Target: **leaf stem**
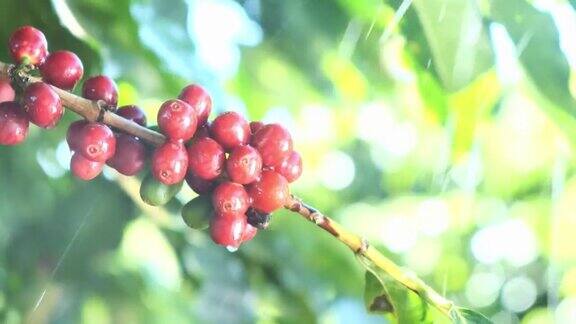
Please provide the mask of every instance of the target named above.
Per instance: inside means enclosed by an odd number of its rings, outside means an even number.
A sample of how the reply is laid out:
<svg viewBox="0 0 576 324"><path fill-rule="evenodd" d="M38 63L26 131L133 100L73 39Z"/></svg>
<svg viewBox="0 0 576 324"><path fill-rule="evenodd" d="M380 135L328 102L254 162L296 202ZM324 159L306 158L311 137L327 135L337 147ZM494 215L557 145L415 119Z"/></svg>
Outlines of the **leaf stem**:
<svg viewBox="0 0 576 324"><path fill-rule="evenodd" d="M298 198L293 195L284 207L314 223L350 248L356 254L366 259L389 275L395 280L418 295L436 308L441 312L450 318L450 314L454 307L454 303L441 295L411 272L404 270L368 243L368 241L352 233L344 227L330 218L324 215L314 208L304 203Z"/></svg>

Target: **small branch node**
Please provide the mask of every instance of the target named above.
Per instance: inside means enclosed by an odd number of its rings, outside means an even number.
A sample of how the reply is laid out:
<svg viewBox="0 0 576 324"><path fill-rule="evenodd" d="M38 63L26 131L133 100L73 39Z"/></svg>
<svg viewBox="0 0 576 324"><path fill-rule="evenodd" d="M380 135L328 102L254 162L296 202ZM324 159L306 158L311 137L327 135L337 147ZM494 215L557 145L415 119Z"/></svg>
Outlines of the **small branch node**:
<svg viewBox="0 0 576 324"><path fill-rule="evenodd" d="M358 255L364 255L367 251L370 246L370 245L367 239L363 238L361 238L361 243L360 247L354 252Z"/></svg>
<svg viewBox="0 0 576 324"><path fill-rule="evenodd" d="M316 211L315 211L310 214L310 219L317 225L321 224L324 222L325 218L322 214Z"/></svg>

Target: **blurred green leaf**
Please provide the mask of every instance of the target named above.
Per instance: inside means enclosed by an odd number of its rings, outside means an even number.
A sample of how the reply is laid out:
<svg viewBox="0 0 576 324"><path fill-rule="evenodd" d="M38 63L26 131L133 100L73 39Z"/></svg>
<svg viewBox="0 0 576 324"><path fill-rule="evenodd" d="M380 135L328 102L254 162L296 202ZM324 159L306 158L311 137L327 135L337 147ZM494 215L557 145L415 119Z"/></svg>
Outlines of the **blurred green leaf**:
<svg viewBox="0 0 576 324"><path fill-rule="evenodd" d="M435 72L444 87L450 91L455 91L464 87L478 76L493 66L493 54L487 34L479 11L475 2L468 0L413 0L412 8L408 10L401 24L404 35L412 44L408 47L418 57L423 67L433 66ZM397 10L406 5L408 1L390 0Z"/></svg>
<svg viewBox="0 0 576 324"><path fill-rule="evenodd" d="M458 324L490 324L493 322L481 314L472 310L464 308L454 308L450 315L453 323Z"/></svg>
<svg viewBox="0 0 576 324"><path fill-rule="evenodd" d="M554 119L562 126L569 129L574 125L566 126L564 119L568 114L572 118L576 117L576 103L569 90L570 67L560 47L558 32L553 19L550 15L535 8L524 0L508 0L506 1L491 1L491 16L495 21L504 25L513 41L518 45L519 57L529 76L541 94L554 104L559 111L548 111Z"/></svg>
<svg viewBox="0 0 576 324"><path fill-rule="evenodd" d="M428 304L419 296L391 278L388 274L377 270L373 272L369 269L365 275L366 283L364 294L367 311L385 314L389 312L393 314L398 323L423 323L428 322Z"/></svg>

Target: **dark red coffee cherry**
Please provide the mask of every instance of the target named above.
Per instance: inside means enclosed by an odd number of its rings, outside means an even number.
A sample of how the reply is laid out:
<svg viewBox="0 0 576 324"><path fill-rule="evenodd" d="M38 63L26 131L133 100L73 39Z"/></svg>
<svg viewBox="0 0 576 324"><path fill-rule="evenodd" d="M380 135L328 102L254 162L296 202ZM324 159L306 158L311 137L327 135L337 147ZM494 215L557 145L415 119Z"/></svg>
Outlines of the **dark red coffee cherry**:
<svg viewBox="0 0 576 324"><path fill-rule="evenodd" d="M193 107L196 112L198 125L202 125L206 123L210 114L212 107L212 101L210 96L202 87L193 84L185 87L181 92L178 98Z"/></svg>
<svg viewBox="0 0 576 324"><path fill-rule="evenodd" d="M212 136L217 142L221 144L224 149L229 150L237 146L247 144L250 136L250 130L248 122L237 112L230 111L220 114L212 123L210 129Z"/></svg>
<svg viewBox="0 0 576 324"><path fill-rule="evenodd" d="M15 62L19 64L25 63L35 65L39 65L44 62L48 53L47 47L48 47L47 41L43 33L34 27L29 26L25 26L16 30L10 37L9 44L10 53Z"/></svg>
<svg viewBox="0 0 576 324"><path fill-rule="evenodd" d="M231 215L220 215L216 214L212 219L210 223L210 231L211 237L215 243L233 249L235 249L239 247L242 241L246 227L246 218L243 214Z"/></svg>
<svg viewBox="0 0 576 324"><path fill-rule="evenodd" d="M188 147L189 166L189 170L201 179L210 180L217 178L221 174L225 159L225 153L223 148L217 142L210 138L206 137L198 140Z"/></svg>
<svg viewBox="0 0 576 324"><path fill-rule="evenodd" d="M252 146L256 148L261 154L264 166L269 166L271 167L280 163L289 156L293 149L292 139L290 133L282 126L278 124L269 124L260 128L252 137Z"/></svg>
<svg viewBox="0 0 576 324"><path fill-rule="evenodd" d="M300 155L297 151L292 151L289 156L285 159L278 165L272 169L277 172L286 178L287 182L293 182L301 176L302 172L302 160Z"/></svg>
<svg viewBox="0 0 576 324"><path fill-rule="evenodd" d="M167 137L174 141L186 141L192 138L197 128L197 117L194 108L182 100L175 99L169 100L163 103L158 113L157 120L159 128Z"/></svg>
<svg viewBox="0 0 576 324"><path fill-rule="evenodd" d="M259 179L262 167L262 160L258 151L254 148L248 145L242 145L233 149L226 162L226 168L228 175L232 181L241 184L249 184Z"/></svg>
<svg viewBox="0 0 576 324"><path fill-rule="evenodd" d="M77 150L86 158L92 161L104 162L114 156L116 148L116 139L111 129L106 125L98 123L90 123L84 126L80 132Z"/></svg>
<svg viewBox="0 0 576 324"><path fill-rule="evenodd" d="M146 147L138 138L128 134L120 133L116 135L116 152L114 156L106 162L111 167L115 169L120 173L128 176L132 176L137 174L144 168L146 159Z"/></svg>
<svg viewBox="0 0 576 324"><path fill-rule="evenodd" d="M155 150L152 159L152 173L157 180L163 184L170 185L181 182L185 177L188 166L188 156L186 150L182 144L177 142L166 142Z"/></svg>
<svg viewBox="0 0 576 324"><path fill-rule="evenodd" d="M264 229L268 228L270 221L270 214L257 211L257 210L251 207L250 207L246 213L248 223L254 227L258 228L259 229Z"/></svg>
<svg viewBox="0 0 576 324"><path fill-rule="evenodd" d="M216 185L215 181L205 180L197 176L192 172L189 170L187 174L185 179L190 188L195 192L200 195L203 195L209 193L213 191Z"/></svg>
<svg viewBox="0 0 576 324"><path fill-rule="evenodd" d="M70 168L74 176L78 178L86 181L91 180L100 174L105 163L93 161L85 158L82 154L75 152L72 156L71 161Z"/></svg>
<svg viewBox="0 0 576 324"><path fill-rule="evenodd" d="M43 82L37 82L30 85L26 88L22 97L23 108L27 113L31 122L42 128L50 129L56 126L60 120L64 112L61 99L51 86Z"/></svg>
<svg viewBox="0 0 576 324"><path fill-rule="evenodd" d="M116 107L118 99L118 91L116 83L110 78L106 76L100 75L89 78L85 81L83 85L82 94L84 98L95 101L101 100L105 102L109 107Z"/></svg>
<svg viewBox="0 0 576 324"><path fill-rule="evenodd" d="M253 121L251 122L250 123L250 129L252 134L254 134L261 128L265 125L263 122L259 121Z"/></svg>
<svg viewBox="0 0 576 324"><path fill-rule="evenodd" d="M143 111L142 109L135 105L127 105L119 108L116 112L116 114L134 122L140 125L145 127L147 125L147 121L146 116Z"/></svg>
<svg viewBox="0 0 576 324"><path fill-rule="evenodd" d="M81 144L81 133L84 127L89 124L86 120L78 120L73 122L69 125L66 137L66 140L71 151L77 151Z"/></svg>
<svg viewBox="0 0 576 324"><path fill-rule="evenodd" d="M212 195L212 201L214 209L217 213L222 215L235 214L245 214L250 204L250 199L243 186L239 184L231 182L223 182L217 186Z"/></svg>
<svg viewBox="0 0 576 324"><path fill-rule="evenodd" d="M9 81L0 79L0 103L9 101L13 101L15 97L15 92L11 85Z"/></svg>
<svg viewBox="0 0 576 324"><path fill-rule="evenodd" d="M263 170L260 180L248 186L248 193L252 200L252 206L260 212L270 213L282 207L287 201L290 194L287 180L279 174L270 170Z"/></svg>
<svg viewBox="0 0 576 324"><path fill-rule="evenodd" d="M29 122L28 117L20 105L15 102L11 101L0 103L0 145L16 145L24 141L28 134Z"/></svg>
<svg viewBox="0 0 576 324"><path fill-rule="evenodd" d="M83 76L83 66L81 60L73 53L69 51L57 51L48 55L45 62L40 66L40 70L43 77L44 81L49 83L59 88L67 90L73 89L76 84Z"/></svg>
<svg viewBox="0 0 576 324"><path fill-rule="evenodd" d="M241 243L244 243L249 241L253 239L256 235L258 231L259 230L248 223L247 222L244 233L241 239Z"/></svg>

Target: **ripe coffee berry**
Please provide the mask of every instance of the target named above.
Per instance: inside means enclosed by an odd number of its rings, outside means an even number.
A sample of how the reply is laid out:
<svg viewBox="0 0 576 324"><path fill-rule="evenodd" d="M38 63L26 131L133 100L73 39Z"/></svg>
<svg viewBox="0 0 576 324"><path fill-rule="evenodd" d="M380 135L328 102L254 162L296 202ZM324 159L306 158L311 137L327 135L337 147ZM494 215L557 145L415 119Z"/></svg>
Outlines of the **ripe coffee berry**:
<svg viewBox="0 0 576 324"><path fill-rule="evenodd" d="M79 137L77 151L83 155L86 158L92 161L100 162L104 162L109 159L115 154L116 146L116 139L113 133L109 127L103 124L97 123L90 123L85 125L79 133Z"/></svg>
<svg viewBox="0 0 576 324"><path fill-rule="evenodd" d="M188 165L188 156L184 147L181 143L173 142L167 142L155 150L152 159L152 173L157 180L163 184L170 185L181 182L185 177Z"/></svg>
<svg viewBox="0 0 576 324"><path fill-rule="evenodd" d="M189 170L201 179L210 180L217 178L221 174L225 159L225 153L223 148L217 142L210 138L206 137L198 140L188 147L189 166Z"/></svg>
<svg viewBox="0 0 576 324"><path fill-rule="evenodd" d="M95 76L90 78L84 82L82 92L84 98L95 101L101 100L105 102L109 107L116 107L118 99L118 92L116 84L112 79L106 76L101 75L99 76Z"/></svg>
<svg viewBox="0 0 576 324"><path fill-rule="evenodd" d="M204 195L213 191L216 185L215 181L205 180L197 176L189 170L186 175L185 179L189 187L195 192L200 195Z"/></svg>
<svg viewBox="0 0 576 324"><path fill-rule="evenodd" d="M69 51L57 51L48 55L45 62L40 66L40 70L45 82L47 82L62 89L68 90L73 89L76 84L83 76L83 66L81 60L73 53Z"/></svg>
<svg viewBox="0 0 576 324"><path fill-rule="evenodd" d="M9 101L13 101L15 97L15 92L11 85L9 81L0 79L0 103Z"/></svg>
<svg viewBox="0 0 576 324"><path fill-rule="evenodd" d="M257 210L264 213L271 213L284 205L289 197L289 188L287 180L279 174L270 170L263 170L260 180L248 186L248 193L252 200L252 206Z"/></svg>
<svg viewBox="0 0 576 324"><path fill-rule="evenodd" d="M250 129L248 122L237 112L230 111L219 115L212 123L210 129L212 137L219 143L221 144L224 149L229 150L237 146L249 143Z"/></svg>
<svg viewBox="0 0 576 324"><path fill-rule="evenodd" d="M15 31L10 37L9 44L10 53L13 59L19 64L25 63L35 65L39 65L44 62L48 53L47 47L48 47L47 41L43 33L34 27L28 26L24 26Z"/></svg>
<svg viewBox="0 0 576 324"><path fill-rule="evenodd" d="M234 215L227 215L225 216L216 214L212 219L210 223L210 231L211 237L216 244L232 248L236 248L240 246L247 224L245 216L240 214Z"/></svg>
<svg viewBox="0 0 576 324"><path fill-rule="evenodd" d="M15 102L11 101L0 103L0 145L16 145L24 141L28 134L29 122L28 118L21 106Z"/></svg>
<svg viewBox="0 0 576 324"><path fill-rule="evenodd" d="M71 161L70 168L74 176L80 179L85 180L90 180L94 178L100 174L103 168L104 163L100 162L92 161L87 159L81 154L75 152L72 156Z"/></svg>
<svg viewBox="0 0 576 324"><path fill-rule="evenodd" d="M258 151L249 145L241 145L243 146L238 146L232 150L226 162L226 168L228 175L232 181L241 184L249 184L259 179L262 167L262 160Z"/></svg>
<svg viewBox="0 0 576 324"><path fill-rule="evenodd" d="M127 105L119 108L116 112L116 114L134 122L140 125L145 127L147 125L147 121L146 116L143 111L142 109L135 105Z"/></svg>
<svg viewBox="0 0 576 324"><path fill-rule="evenodd" d="M245 214L250 204L250 199L243 186L239 184L231 182L223 182L217 186L212 195L212 201L214 209L219 215L240 214Z"/></svg>
<svg viewBox="0 0 576 324"><path fill-rule="evenodd" d="M197 117L194 108L182 100L175 99L173 100L169 100L163 103L158 113L157 120L160 130L169 138L174 141L188 141L194 134L197 127Z"/></svg>
<svg viewBox="0 0 576 324"><path fill-rule="evenodd" d="M116 135L116 152L114 156L106 162L107 164L122 174L129 176L135 175L141 171L145 167L146 151L145 146L138 138L127 134L121 133Z"/></svg>
<svg viewBox="0 0 576 324"><path fill-rule="evenodd" d="M198 125L202 125L206 123L210 114L212 107L212 102L211 98L207 92L201 87L193 84L185 87L181 92L178 98L179 99L187 103L194 108L196 112Z"/></svg>
<svg viewBox="0 0 576 324"><path fill-rule="evenodd" d="M26 88L22 97L23 107L27 113L31 122L40 127L48 129L55 127L62 117L64 110L60 98L52 88L52 87L43 82L37 82L30 85Z"/></svg>
<svg viewBox="0 0 576 324"><path fill-rule="evenodd" d="M274 167L274 170L280 174L285 177L288 182L293 182L299 178L302 173L302 162L300 154L296 151L292 151L292 153L278 165Z"/></svg>
<svg viewBox="0 0 576 324"><path fill-rule="evenodd" d="M241 243L244 243L249 241L253 239L256 235L258 231L259 230L248 223L247 222L246 227L244 233L241 239Z"/></svg>
<svg viewBox="0 0 576 324"><path fill-rule="evenodd" d="M70 149L70 150L75 151L80 147L81 133L82 129L89 123L85 120L78 120L73 122L69 125L66 137L66 140Z"/></svg>
<svg viewBox="0 0 576 324"><path fill-rule="evenodd" d="M264 126L263 126L253 135L252 142L252 146L256 148L261 154L264 165L271 167L280 163L289 156L292 151L293 147L292 139L290 133L282 126L278 124L269 124Z"/></svg>

